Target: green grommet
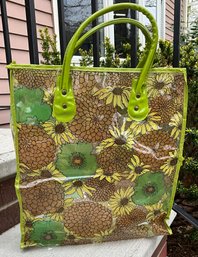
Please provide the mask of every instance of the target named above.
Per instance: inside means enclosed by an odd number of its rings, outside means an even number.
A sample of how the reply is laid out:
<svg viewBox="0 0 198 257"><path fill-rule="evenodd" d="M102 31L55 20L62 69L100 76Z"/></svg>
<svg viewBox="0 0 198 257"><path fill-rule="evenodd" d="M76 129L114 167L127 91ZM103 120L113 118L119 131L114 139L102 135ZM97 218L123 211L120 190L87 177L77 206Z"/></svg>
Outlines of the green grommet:
<svg viewBox="0 0 198 257"><path fill-rule="evenodd" d="M132 85L132 89L129 101L128 110L128 114L131 119L136 121L140 121L144 120L147 116L149 112L148 101L147 93L145 89L140 93L139 92L137 93L135 89L137 88L135 87L137 82L135 80Z"/></svg>
<svg viewBox="0 0 198 257"><path fill-rule="evenodd" d="M62 90L57 86L55 91L53 107L53 114L52 112L53 117L57 119L57 121L62 122L71 122L74 117L76 113L76 106L73 93L72 90L68 91L66 95L62 94Z"/></svg>

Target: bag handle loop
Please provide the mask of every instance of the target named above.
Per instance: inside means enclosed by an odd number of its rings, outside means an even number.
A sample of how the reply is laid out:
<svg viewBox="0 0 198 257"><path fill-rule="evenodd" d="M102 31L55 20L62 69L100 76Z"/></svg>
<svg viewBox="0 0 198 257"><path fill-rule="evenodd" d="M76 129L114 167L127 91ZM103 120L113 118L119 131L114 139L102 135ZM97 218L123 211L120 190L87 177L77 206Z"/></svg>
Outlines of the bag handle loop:
<svg viewBox="0 0 198 257"><path fill-rule="evenodd" d="M104 22L98 25L91 29L87 32L80 38L76 44L74 51L74 53L78 50L85 40L97 31L103 28L111 25L120 24L126 23L131 24L135 26L141 30L146 39L146 46L144 50L144 53L140 61L137 66L137 68L142 68L146 60L145 59L147 58L146 53L148 53L150 46L152 40L149 32L147 28L139 22L133 19L129 18L118 18L113 20L105 22Z"/></svg>
<svg viewBox="0 0 198 257"><path fill-rule="evenodd" d="M53 107L53 116L59 121L64 122L68 122L72 120L76 112L76 108L75 101L72 89L72 82L70 74L70 66L71 62L75 49L75 47L81 35L84 30L92 21L105 14L113 11L126 9L130 9L138 11L144 14L150 21L152 28L152 39L149 52L143 68L138 79L132 81L132 88L128 108L128 113L130 118L136 120L142 120L146 118L149 112L148 103L147 90L146 92L145 81L147 76L152 66L153 61L157 46L158 40L158 32L157 25L154 18L151 13L144 8L136 4L128 3L122 3L120 4L115 4L100 10L93 14L81 24L71 39L67 47L64 58L62 74L59 78L57 82L57 86L55 92Z"/></svg>

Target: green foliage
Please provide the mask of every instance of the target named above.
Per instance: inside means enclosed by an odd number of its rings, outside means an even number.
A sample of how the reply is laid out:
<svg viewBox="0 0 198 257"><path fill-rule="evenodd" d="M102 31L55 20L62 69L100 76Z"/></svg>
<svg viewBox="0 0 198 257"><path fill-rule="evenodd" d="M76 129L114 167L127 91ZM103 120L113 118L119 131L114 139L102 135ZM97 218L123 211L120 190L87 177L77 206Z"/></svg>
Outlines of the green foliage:
<svg viewBox="0 0 198 257"><path fill-rule="evenodd" d="M79 51L80 54L82 58L81 58L80 62L80 66L89 66L93 65L93 46L91 46L91 48L87 51L88 50L84 50L80 48Z"/></svg>
<svg viewBox="0 0 198 257"><path fill-rule="evenodd" d="M191 25L191 27L189 35L191 41L195 46L197 50L198 48L198 17Z"/></svg>
<svg viewBox="0 0 198 257"><path fill-rule="evenodd" d="M60 54L58 50L57 51L56 40L56 36L55 34L51 35L49 33L48 28L44 28L43 30L39 30L41 39L42 53L42 55L43 59L42 64L53 65L60 65L61 63Z"/></svg>
<svg viewBox="0 0 198 257"><path fill-rule="evenodd" d="M190 234L190 239L193 241L198 241L198 229L193 228L193 229Z"/></svg>
<svg viewBox="0 0 198 257"><path fill-rule="evenodd" d="M154 61L153 66L156 67L164 67L171 66L173 62L173 44L171 42L167 41L159 40L159 48L157 50Z"/></svg>
<svg viewBox="0 0 198 257"><path fill-rule="evenodd" d="M193 155L195 159L196 157L198 160L198 130L196 129L186 129L185 145L186 155L184 156L189 157Z"/></svg>
<svg viewBox="0 0 198 257"><path fill-rule="evenodd" d="M114 47L111 43L109 38L107 37L106 36L104 43L104 49L105 55L103 59L101 60L100 65L102 67L107 67L122 68L126 68L131 67L131 54L130 56L131 50L131 45L128 43L123 43L122 46L123 53L121 55L127 56L123 59L121 59L116 51ZM81 57L80 64L82 66L88 66L93 65L93 45L89 51L81 49L79 49L80 54L82 58ZM143 52L143 51L140 50L141 44L138 44L138 51L137 53L138 59L140 58Z"/></svg>
<svg viewBox="0 0 198 257"><path fill-rule="evenodd" d="M177 188L177 192L183 195L188 199L193 200L197 200L198 198L198 186L195 184L194 184L189 187L190 188L184 187L183 183L179 181L178 184Z"/></svg>
<svg viewBox="0 0 198 257"><path fill-rule="evenodd" d="M110 42L110 39L107 37L106 37L104 42L105 54L104 60L101 61L100 66L105 67L112 67L116 68L120 67L120 59L118 55L115 50L115 49Z"/></svg>
<svg viewBox="0 0 198 257"><path fill-rule="evenodd" d="M17 122L21 123L32 124L38 124L39 122L43 122L49 119L51 115L51 107L47 104L42 102L43 97L44 93L41 89L29 89L25 87L20 87L22 88L17 88L14 93L15 103L15 107L17 110L17 114L16 118Z"/></svg>
<svg viewBox="0 0 198 257"><path fill-rule="evenodd" d="M192 157L187 157L185 160L184 169L187 171L189 171L197 174L195 175L198 175L198 160L197 160Z"/></svg>

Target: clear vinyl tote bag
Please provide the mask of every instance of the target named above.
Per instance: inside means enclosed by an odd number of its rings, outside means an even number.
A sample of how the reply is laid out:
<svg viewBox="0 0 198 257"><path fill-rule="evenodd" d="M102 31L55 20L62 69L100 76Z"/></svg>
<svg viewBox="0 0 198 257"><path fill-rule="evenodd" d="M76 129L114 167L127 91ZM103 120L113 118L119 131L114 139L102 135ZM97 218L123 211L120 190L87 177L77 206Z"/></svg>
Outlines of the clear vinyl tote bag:
<svg viewBox="0 0 198 257"><path fill-rule="evenodd" d="M11 73L11 89L13 129L17 159L17 167L16 188L20 206L21 230L21 247L79 244L118 240L169 234L172 232L165 222L169 217L174 198L179 170L182 162L182 152L183 148L187 106L187 92L185 69L161 68L152 69L152 64L158 41L158 33L155 20L147 10L137 4L121 3L98 11L82 23L68 44L65 55L63 66L25 65L18 65L12 64L8 66ZM86 38L99 29L109 25L120 23L129 23L135 25L142 31L146 38L146 50L136 69L84 67L71 67L71 59L75 52ZM109 12L128 8L141 12L150 20L152 28L152 34L140 22L127 18L122 18L99 24L82 35L85 28L95 19Z"/></svg>

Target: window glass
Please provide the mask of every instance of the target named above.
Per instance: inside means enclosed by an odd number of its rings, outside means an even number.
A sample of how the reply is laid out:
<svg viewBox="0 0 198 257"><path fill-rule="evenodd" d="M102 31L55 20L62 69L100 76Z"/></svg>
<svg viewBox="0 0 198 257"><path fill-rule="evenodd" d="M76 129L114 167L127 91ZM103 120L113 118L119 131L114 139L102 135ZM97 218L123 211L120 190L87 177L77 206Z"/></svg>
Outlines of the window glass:
<svg viewBox="0 0 198 257"><path fill-rule="evenodd" d="M81 23L91 15L91 0L64 0L64 5L65 11L64 9L65 19L65 28L66 30L67 44L71 38L76 30L77 30ZM89 50L90 47L93 42L91 37L84 42L84 44L80 47L85 50ZM103 5L103 0L99 0L98 3L98 8L101 9ZM84 32L89 31L92 25L89 25Z"/></svg>
<svg viewBox="0 0 198 257"><path fill-rule="evenodd" d="M156 21L157 19L157 0L148 0L146 1L145 2L145 6L150 13L152 14ZM150 22L146 17L145 19L145 25L148 27L150 27Z"/></svg>
<svg viewBox="0 0 198 257"><path fill-rule="evenodd" d="M125 56L123 52L123 44L131 42L130 41L130 25L126 24L119 24L114 26L115 40L115 47L118 54L119 52L120 57L125 57ZM129 18L130 16L130 11L128 10L120 10L114 12L114 18ZM118 3L129 2L131 2L128 0L123 1L121 0L114 0L114 4Z"/></svg>

